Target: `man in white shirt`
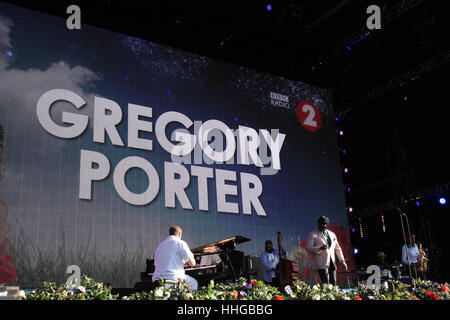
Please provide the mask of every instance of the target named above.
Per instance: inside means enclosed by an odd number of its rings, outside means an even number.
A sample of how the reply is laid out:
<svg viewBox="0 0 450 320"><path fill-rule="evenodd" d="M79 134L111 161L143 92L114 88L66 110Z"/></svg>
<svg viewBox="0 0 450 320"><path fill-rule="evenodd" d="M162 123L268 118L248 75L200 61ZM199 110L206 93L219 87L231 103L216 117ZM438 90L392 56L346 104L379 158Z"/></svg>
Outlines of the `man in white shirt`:
<svg viewBox="0 0 450 320"><path fill-rule="evenodd" d="M412 270L414 279L415 277L416 279L418 274L422 280L425 280L426 278L425 274L417 270L417 265L419 260L420 252L419 254L419 249L416 243L415 244L416 239L415 234L411 234L410 238L410 242L408 246L404 245L403 244L402 251L402 261L405 266L411 265Z"/></svg>
<svg viewBox="0 0 450 320"><path fill-rule="evenodd" d="M159 279L174 280L179 280L177 279L186 280L191 285L193 290L197 290L198 282L193 278L185 274L184 266L187 262L193 268L196 264L193 254L185 241L181 240L182 234L182 228L179 226L172 226L169 231L169 237L159 244L156 250L154 262L155 268L152 279L154 281Z"/></svg>
<svg viewBox="0 0 450 320"><path fill-rule="evenodd" d="M261 262L264 268L264 281L268 284L275 286L279 286L279 280L276 274L275 269L279 261L279 254L278 250L273 248L273 244L271 240L267 240L265 243L265 251L261 255ZM280 246L282 256L287 258L287 253L284 248Z"/></svg>

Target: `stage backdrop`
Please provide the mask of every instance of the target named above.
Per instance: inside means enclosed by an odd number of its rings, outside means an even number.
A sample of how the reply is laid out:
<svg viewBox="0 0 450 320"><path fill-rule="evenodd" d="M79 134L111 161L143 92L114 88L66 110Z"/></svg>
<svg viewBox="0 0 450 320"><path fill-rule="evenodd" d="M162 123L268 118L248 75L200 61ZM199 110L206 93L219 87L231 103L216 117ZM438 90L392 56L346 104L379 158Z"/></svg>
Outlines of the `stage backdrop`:
<svg viewBox="0 0 450 320"><path fill-rule="evenodd" d="M252 239L237 247L246 254L260 256L267 238L276 242L277 229L283 233L285 246L293 259L297 259L301 266L303 279L309 279L309 260L304 251L304 241L320 215L329 216L333 231L338 232L350 267L352 261L334 116L329 91L305 84L82 24L81 30L68 30L65 20L6 4L0 3L0 178L0 216L1 282L37 287L43 281L66 281L68 265L78 265L83 273L118 287L134 286L145 267L145 259L153 257L157 245L168 236L168 228L175 224L183 226L183 239L193 248L237 235Z"/></svg>

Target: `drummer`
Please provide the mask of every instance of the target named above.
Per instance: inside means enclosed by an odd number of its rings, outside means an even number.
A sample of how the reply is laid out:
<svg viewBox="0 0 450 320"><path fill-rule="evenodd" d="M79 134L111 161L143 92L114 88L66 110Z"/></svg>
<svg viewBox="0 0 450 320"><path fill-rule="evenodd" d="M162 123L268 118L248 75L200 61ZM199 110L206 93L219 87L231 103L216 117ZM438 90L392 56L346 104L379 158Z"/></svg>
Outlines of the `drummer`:
<svg viewBox="0 0 450 320"><path fill-rule="evenodd" d="M385 256L384 252L381 251L377 253L377 265L380 269L381 273L381 280L383 281L387 281L388 279L392 279L393 277L388 265L385 262L386 254Z"/></svg>

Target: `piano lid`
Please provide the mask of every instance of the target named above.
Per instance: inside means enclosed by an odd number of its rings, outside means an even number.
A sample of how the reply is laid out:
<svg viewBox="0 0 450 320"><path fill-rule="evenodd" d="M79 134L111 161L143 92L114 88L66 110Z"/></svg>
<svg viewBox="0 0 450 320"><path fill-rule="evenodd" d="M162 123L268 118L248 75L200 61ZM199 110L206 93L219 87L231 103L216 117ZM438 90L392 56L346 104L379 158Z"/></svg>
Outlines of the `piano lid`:
<svg viewBox="0 0 450 320"><path fill-rule="evenodd" d="M234 247L235 244L240 244L251 240L250 239L239 235L233 237L218 241L218 242L213 243L202 246L191 250L193 253L202 253L204 248L213 247L219 247L221 250L226 247Z"/></svg>

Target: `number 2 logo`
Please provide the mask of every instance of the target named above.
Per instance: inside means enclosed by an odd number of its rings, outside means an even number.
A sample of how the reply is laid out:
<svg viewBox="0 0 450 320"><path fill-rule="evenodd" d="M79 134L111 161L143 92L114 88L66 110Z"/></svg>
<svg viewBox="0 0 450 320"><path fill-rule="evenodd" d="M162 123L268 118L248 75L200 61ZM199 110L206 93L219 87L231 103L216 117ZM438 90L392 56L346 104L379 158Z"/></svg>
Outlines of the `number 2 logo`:
<svg viewBox="0 0 450 320"><path fill-rule="evenodd" d="M306 100L304 100L299 102L296 108L296 113L299 123L307 130L313 132L317 131L321 126L321 117L320 113L318 109L314 104Z"/></svg>

